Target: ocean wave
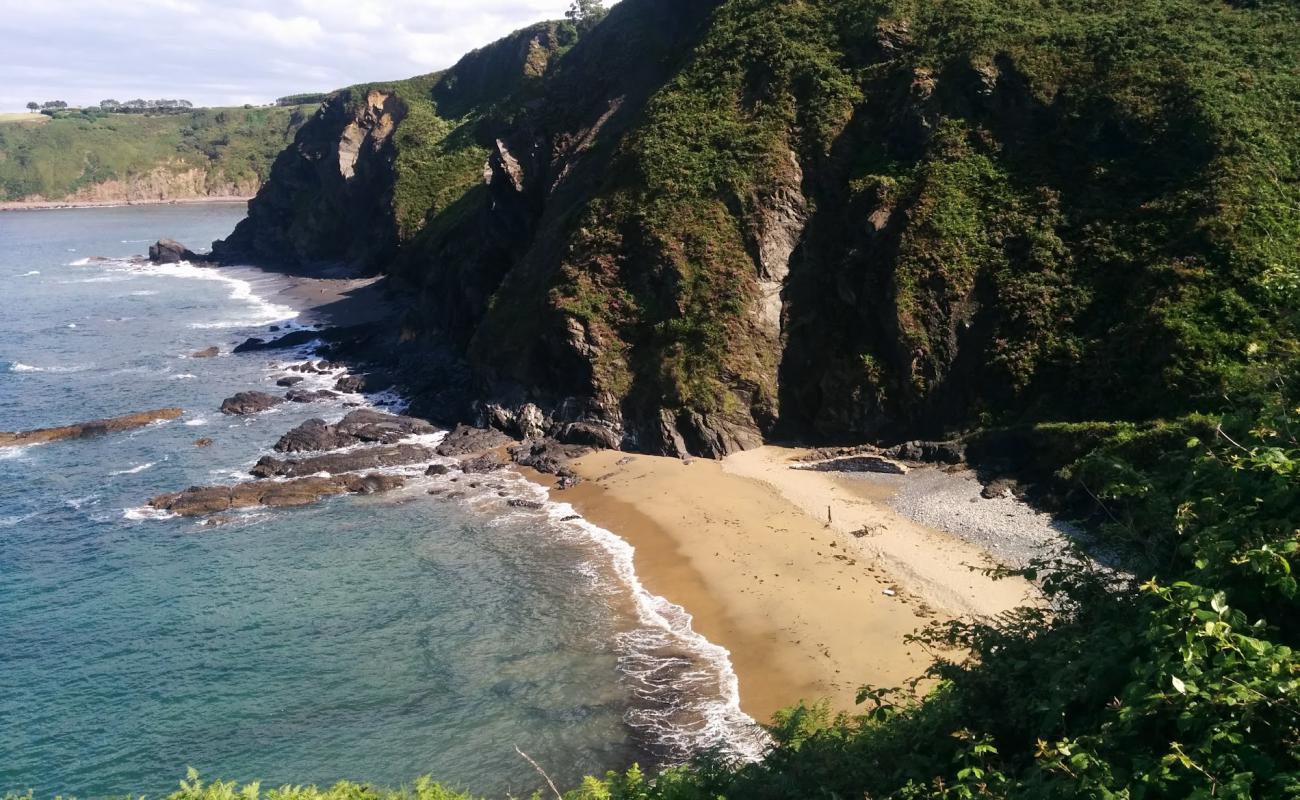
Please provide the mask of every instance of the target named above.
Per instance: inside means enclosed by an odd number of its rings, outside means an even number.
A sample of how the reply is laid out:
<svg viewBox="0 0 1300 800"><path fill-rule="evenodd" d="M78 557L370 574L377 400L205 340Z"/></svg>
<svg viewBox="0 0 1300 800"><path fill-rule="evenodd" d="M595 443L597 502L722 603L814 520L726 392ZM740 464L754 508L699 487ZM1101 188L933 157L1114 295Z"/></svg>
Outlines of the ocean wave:
<svg viewBox="0 0 1300 800"><path fill-rule="evenodd" d="M172 519L180 516L173 513L164 511L146 506L125 509L123 513L123 518L133 521L154 521Z"/></svg>
<svg viewBox="0 0 1300 800"><path fill-rule="evenodd" d="M196 379L196 375L188 373L182 373L178 374L172 375L167 379L172 380L185 380Z"/></svg>
<svg viewBox="0 0 1300 800"><path fill-rule="evenodd" d="M199 417L194 419L188 420L182 424L186 426L200 426L208 424L208 419L201 417Z"/></svg>
<svg viewBox="0 0 1300 800"><path fill-rule="evenodd" d="M88 368L83 365L55 366L45 367L36 366L14 361L0 361L0 365L3 365L3 371L14 373L71 373L83 371Z"/></svg>
<svg viewBox="0 0 1300 800"><path fill-rule="evenodd" d="M254 308L251 316L208 323L192 323L189 327L196 329L215 329L248 327L295 319L300 313L290 307L271 303L253 292L253 286L249 281L221 272L216 268L198 267L188 262L182 262L175 264L147 265L140 268L143 272L173 277L203 280L213 280L225 283L230 287L229 299L249 304Z"/></svg>
<svg viewBox="0 0 1300 800"><path fill-rule="evenodd" d="M579 531L607 554L615 571L632 595L641 627L620 635L620 668L629 681L639 703L627 713L627 724L648 738L669 762L682 762L701 751L721 745L732 756L751 761L760 759L770 744L765 731L740 708L739 682L728 650L710 641L692 628L693 618L684 608L648 591L634 569L634 547L621 537L582 518L570 504L550 500L546 489L535 487L548 501L544 510L555 525Z"/></svg>
<svg viewBox="0 0 1300 800"><path fill-rule="evenodd" d="M110 472L110 476L115 476L133 474L137 474L152 468L156 462L149 462L132 468Z"/></svg>
<svg viewBox="0 0 1300 800"><path fill-rule="evenodd" d="M37 276L42 273L38 270L33 270L22 274L20 277L24 277Z"/></svg>
<svg viewBox="0 0 1300 800"><path fill-rule="evenodd" d="M77 266L77 267L90 265L91 261L89 258L83 258L69 263L68 266Z"/></svg>

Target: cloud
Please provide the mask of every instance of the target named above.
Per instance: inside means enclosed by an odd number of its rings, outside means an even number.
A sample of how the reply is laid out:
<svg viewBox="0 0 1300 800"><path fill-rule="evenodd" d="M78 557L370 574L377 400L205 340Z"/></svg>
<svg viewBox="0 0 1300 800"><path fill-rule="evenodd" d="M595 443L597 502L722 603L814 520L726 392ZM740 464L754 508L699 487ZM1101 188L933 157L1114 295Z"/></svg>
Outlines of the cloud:
<svg viewBox="0 0 1300 800"><path fill-rule="evenodd" d="M330 90L357 83L406 77L451 66L462 54L533 22L561 17L570 0L171 0L46 0L12 5L0 17L0 111L20 111L27 101L61 99L75 105L95 104L102 99L182 97L201 105L264 103L292 93Z"/></svg>

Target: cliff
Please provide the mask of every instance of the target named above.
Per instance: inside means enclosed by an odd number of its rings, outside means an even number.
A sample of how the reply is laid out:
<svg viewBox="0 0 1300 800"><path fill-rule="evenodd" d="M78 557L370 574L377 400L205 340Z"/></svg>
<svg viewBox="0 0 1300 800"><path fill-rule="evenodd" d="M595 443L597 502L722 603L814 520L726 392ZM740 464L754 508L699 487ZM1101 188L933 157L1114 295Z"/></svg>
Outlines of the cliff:
<svg viewBox="0 0 1300 800"><path fill-rule="evenodd" d="M465 362L482 417L500 426L661 453L723 455L781 434L848 440L942 436L980 426L1089 421L1139 421L1218 409L1259 377L1299 248L1295 74L1283 67L1297 50L1295 9L1283 4L1234 5L1204 0L1145 0L1130 4L967 4L838 0L817 3L624 0L582 40L563 22L529 28L468 56L445 73L336 93L281 156L245 223L215 251L223 258L273 261L298 270L386 270L410 311L400 330L409 348L451 342Z"/></svg>
<svg viewBox="0 0 1300 800"><path fill-rule="evenodd" d="M74 203L147 202L253 196L268 177L274 157L289 144L310 113L308 107L204 109L173 115L137 115L71 112L37 125L25 121L0 123L0 203Z"/></svg>

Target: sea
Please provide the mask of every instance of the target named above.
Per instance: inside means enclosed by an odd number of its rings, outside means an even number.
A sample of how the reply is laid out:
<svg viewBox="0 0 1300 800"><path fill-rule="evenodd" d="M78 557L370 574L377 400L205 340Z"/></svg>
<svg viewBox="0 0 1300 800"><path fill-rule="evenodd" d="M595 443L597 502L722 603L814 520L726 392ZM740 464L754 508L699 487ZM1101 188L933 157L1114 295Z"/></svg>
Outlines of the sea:
<svg viewBox="0 0 1300 800"><path fill-rule="evenodd" d="M286 278L252 268L142 264L149 243L165 235L195 248L227 235L245 213L240 203L0 212L0 431L36 429L168 407L184 408L181 419L100 438L0 449L0 794L33 792L36 797L166 796L192 766L205 780L324 785L343 779L395 788L425 776L487 796L527 795L543 781L522 751L562 786L634 764L674 764L709 749L740 759L757 756L764 737L739 709L737 682L726 651L693 633L687 611L647 592L635 575L630 545L512 472L488 476L476 489L412 466L407 487L390 495L338 498L294 510L251 509L214 526L151 512L147 498L195 485L237 484L285 431L312 417L337 422L355 402L400 412L402 397L350 396L311 405L288 404L254 417L222 416L221 399L243 390L273 391L288 367L314 357L311 344L293 352L230 354L247 337L311 328L321 324L285 298ZM510 507L512 497L539 501L540 509ZM203 360L191 355L214 345L223 355ZM313 376L305 388L331 385L334 376Z"/></svg>

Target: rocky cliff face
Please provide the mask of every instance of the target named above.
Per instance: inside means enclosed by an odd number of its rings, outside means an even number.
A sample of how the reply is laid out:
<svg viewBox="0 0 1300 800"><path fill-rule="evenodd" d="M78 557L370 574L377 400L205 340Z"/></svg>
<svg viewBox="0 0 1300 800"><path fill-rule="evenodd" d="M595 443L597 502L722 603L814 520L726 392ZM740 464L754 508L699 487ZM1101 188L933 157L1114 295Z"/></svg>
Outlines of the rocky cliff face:
<svg viewBox="0 0 1300 800"><path fill-rule="evenodd" d="M1267 261L1254 242L1229 231L1249 202L1263 202L1253 166L1223 173L1229 140L1255 123L1218 115L1203 84L1219 53L1178 72L1160 66L1189 59L1175 50L1098 56L1093 33L1063 32L1047 46L1009 18L1030 11L844 0L822 3L626 0L581 41L563 24L538 25L473 54L443 75L338 94L304 130L219 256L272 260L302 269L336 265L390 272L410 308L401 333L408 342L451 342L463 358L483 417L504 428L657 452L717 456L755 445L774 432L842 439L943 434L989 420L1135 418L1183 412L1211 402L1245 359L1245 346L1268 322L1250 309ZM1077 11L1080 28L1122 35L1136 25L1197 26L1135 8L1128 17ZM1203 24L1250 26L1245 12L1226 11Z"/></svg>

